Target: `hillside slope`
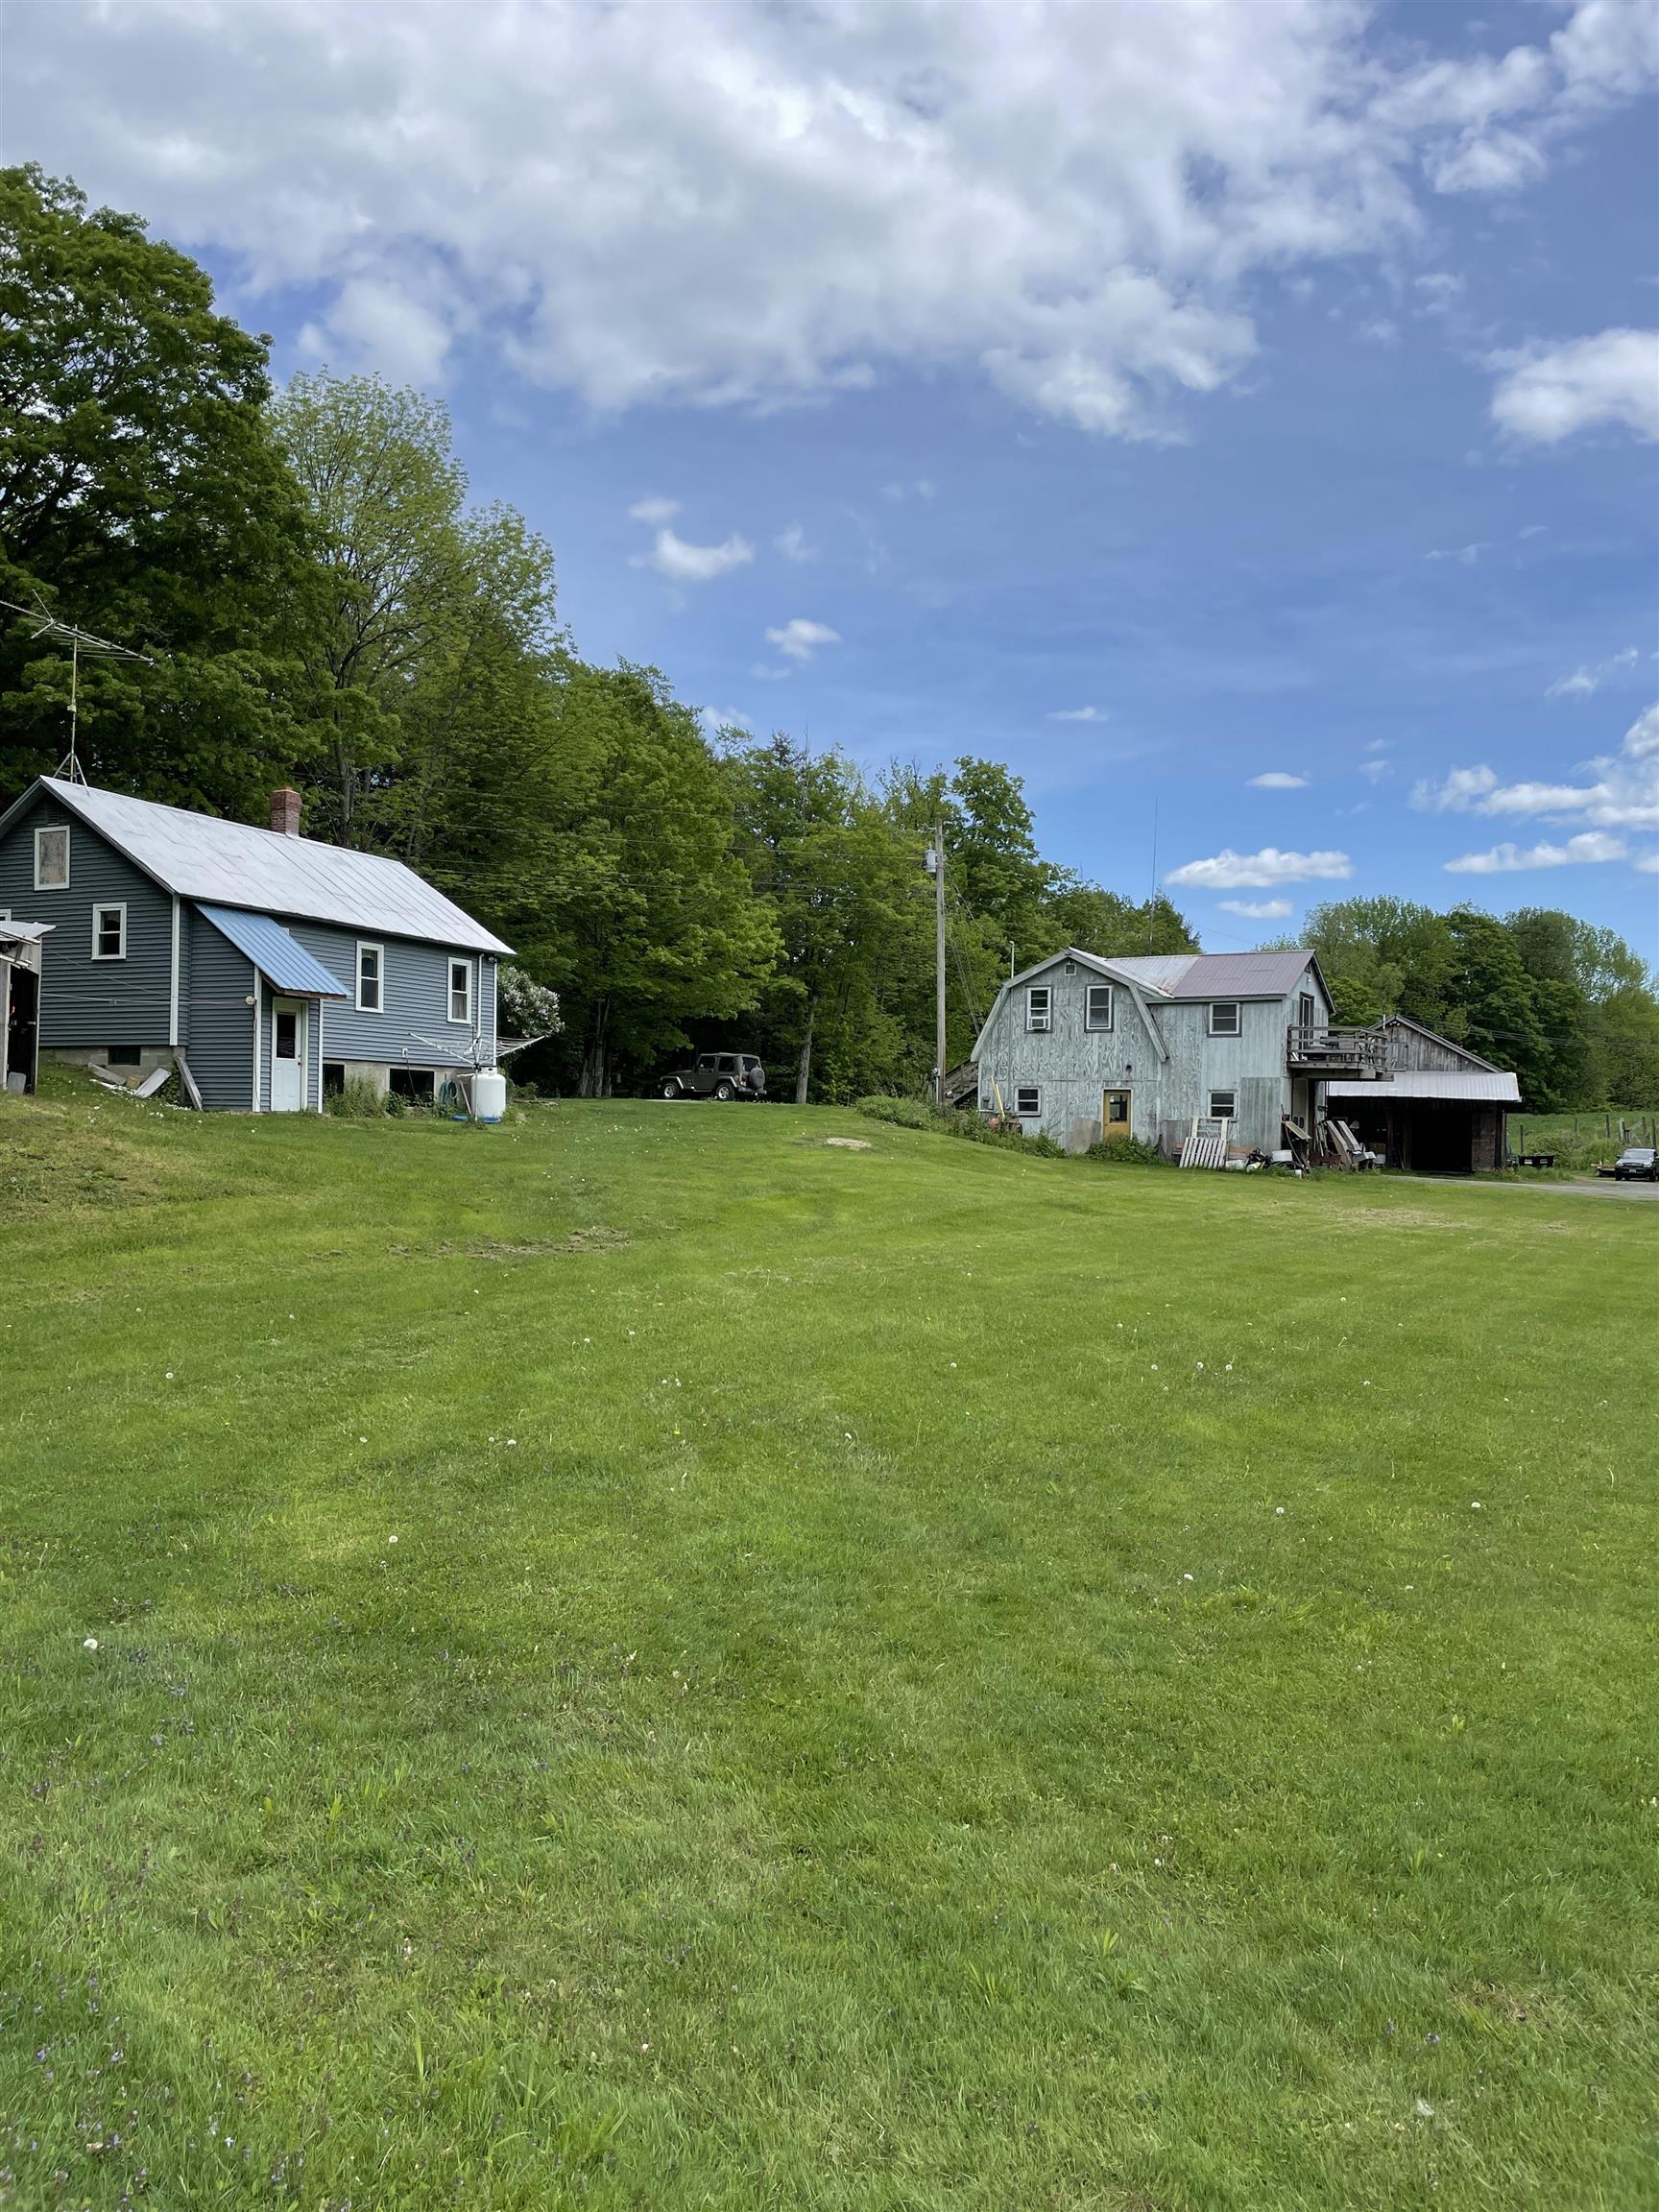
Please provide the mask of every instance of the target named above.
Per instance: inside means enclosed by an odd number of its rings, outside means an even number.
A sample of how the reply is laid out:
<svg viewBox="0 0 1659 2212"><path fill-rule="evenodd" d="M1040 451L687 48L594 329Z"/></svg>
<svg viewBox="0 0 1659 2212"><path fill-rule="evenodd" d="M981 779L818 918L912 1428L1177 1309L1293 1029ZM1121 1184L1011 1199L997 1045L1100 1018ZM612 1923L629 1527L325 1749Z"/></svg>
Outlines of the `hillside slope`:
<svg viewBox="0 0 1659 2212"><path fill-rule="evenodd" d="M1648 1209L1358 1181L1310 1185L1026 1160L823 1112L591 1103L537 1109L506 1127L193 1118L61 1090L41 1103L0 1100L6 1536L0 1554L0 2204L373 2206L1186 2208L1649 2203L1659 1770L1649 1716L1655 1447L1641 1407L1657 1239Z"/></svg>

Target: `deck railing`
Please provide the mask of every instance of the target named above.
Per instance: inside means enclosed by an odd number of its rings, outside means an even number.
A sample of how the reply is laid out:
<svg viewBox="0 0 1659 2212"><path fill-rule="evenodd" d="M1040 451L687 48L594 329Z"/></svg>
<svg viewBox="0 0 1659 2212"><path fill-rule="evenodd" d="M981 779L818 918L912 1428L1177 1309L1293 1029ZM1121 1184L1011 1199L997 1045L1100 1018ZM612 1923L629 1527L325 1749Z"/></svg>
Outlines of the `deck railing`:
<svg viewBox="0 0 1659 2212"><path fill-rule="evenodd" d="M1346 1074L1366 1078L1382 1077L1389 1073L1389 1051L1386 1034L1375 1028L1330 1027L1291 1024L1287 1030L1286 1058L1288 1068L1309 1073Z"/></svg>

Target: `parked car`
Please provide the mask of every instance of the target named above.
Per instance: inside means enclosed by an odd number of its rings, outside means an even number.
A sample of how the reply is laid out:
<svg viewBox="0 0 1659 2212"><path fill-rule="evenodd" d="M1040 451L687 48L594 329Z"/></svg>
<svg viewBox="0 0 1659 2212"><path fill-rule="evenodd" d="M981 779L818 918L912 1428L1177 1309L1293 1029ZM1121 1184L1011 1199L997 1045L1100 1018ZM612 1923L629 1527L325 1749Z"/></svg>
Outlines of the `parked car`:
<svg viewBox="0 0 1659 2212"><path fill-rule="evenodd" d="M1652 1147L1631 1146L1623 1151L1614 1165L1614 1178L1621 1180L1637 1180L1659 1181L1659 1151Z"/></svg>
<svg viewBox="0 0 1659 2212"><path fill-rule="evenodd" d="M701 1053L692 1064L677 1070L663 1077L657 1088L663 1098L710 1097L723 1102L740 1098L758 1099L765 1094L765 1078L760 1060L751 1053Z"/></svg>

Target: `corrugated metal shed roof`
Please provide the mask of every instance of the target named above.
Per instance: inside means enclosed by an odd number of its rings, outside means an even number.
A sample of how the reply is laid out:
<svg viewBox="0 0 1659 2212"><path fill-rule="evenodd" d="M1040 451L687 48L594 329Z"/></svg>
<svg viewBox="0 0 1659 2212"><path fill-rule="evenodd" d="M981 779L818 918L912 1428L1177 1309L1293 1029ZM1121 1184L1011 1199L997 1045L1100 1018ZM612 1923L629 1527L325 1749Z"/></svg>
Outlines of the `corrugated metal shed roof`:
<svg viewBox="0 0 1659 2212"><path fill-rule="evenodd" d="M349 995L340 981L270 916L201 902L199 911L255 965L275 990L299 996L344 999Z"/></svg>
<svg viewBox="0 0 1659 2212"><path fill-rule="evenodd" d="M505 954L513 950L403 864L392 859L252 827L55 779L42 778L39 784L170 890L183 897L237 908L304 917L385 935Z"/></svg>
<svg viewBox="0 0 1659 2212"><path fill-rule="evenodd" d="M1324 1088L1326 1097L1358 1100L1377 1098L1500 1102L1519 1105L1518 1082L1514 1072L1469 1070L1407 1070L1371 1081L1328 1082Z"/></svg>

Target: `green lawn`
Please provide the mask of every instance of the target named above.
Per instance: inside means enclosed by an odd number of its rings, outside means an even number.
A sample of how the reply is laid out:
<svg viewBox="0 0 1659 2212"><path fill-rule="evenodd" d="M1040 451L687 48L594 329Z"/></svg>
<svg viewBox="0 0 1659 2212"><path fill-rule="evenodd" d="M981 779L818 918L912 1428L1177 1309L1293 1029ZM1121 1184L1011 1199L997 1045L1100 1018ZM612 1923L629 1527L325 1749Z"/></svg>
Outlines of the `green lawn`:
<svg viewBox="0 0 1659 2212"><path fill-rule="evenodd" d="M601 2207L1149 2212L1296 2206L1647 2207L1655 2203L1659 1805L1652 1334L1659 1217L1646 1206L1334 1177L1312 1183L1034 1161L823 1111L562 1103L501 1127L193 1118L98 1098L61 1080L42 1102L0 1100L4 1528L0 1589L0 2202L8 2206Z"/></svg>

